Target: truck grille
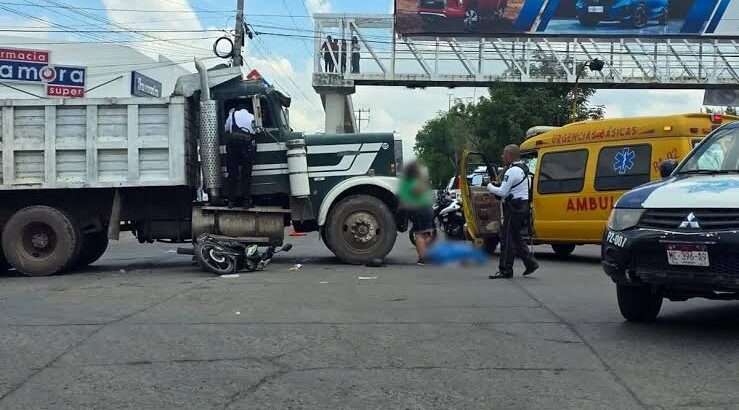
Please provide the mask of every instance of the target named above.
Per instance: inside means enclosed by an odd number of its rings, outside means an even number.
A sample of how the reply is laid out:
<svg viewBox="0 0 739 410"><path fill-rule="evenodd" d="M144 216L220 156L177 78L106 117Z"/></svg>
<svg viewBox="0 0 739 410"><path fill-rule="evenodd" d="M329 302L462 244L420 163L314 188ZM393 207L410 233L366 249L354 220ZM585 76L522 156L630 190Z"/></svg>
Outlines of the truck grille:
<svg viewBox="0 0 739 410"><path fill-rule="evenodd" d="M444 9L446 6L446 1L444 0L420 0L420 7L422 8L433 9Z"/></svg>
<svg viewBox="0 0 739 410"><path fill-rule="evenodd" d="M674 209L649 209L644 213L637 227L651 229L660 229L674 231L692 231L690 232L703 231L730 230L739 229L739 209L705 209L697 211ZM694 225L681 228L681 226L692 212L694 216L693 221L697 222L698 228Z"/></svg>

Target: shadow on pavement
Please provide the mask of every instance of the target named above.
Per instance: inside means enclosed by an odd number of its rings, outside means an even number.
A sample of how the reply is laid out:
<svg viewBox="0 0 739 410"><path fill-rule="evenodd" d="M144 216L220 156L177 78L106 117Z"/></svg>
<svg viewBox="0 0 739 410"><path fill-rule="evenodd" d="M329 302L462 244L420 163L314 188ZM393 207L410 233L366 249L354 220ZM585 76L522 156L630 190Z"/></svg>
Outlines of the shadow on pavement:
<svg viewBox="0 0 739 410"><path fill-rule="evenodd" d="M578 254L564 256L553 253L544 253L536 252L535 254L536 258L540 260L551 261L558 261L567 263L590 264L595 264L600 265L601 261L600 257L593 256L577 255Z"/></svg>

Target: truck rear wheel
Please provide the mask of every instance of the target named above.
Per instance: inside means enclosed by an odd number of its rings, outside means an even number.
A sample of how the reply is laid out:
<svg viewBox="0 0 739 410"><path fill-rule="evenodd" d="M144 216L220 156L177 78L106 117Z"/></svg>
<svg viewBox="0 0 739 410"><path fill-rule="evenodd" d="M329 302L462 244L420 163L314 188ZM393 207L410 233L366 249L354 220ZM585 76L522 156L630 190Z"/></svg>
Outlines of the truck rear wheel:
<svg viewBox="0 0 739 410"><path fill-rule="evenodd" d="M84 235L79 256L73 266L74 269L82 269L97 261L105 252L108 246L109 242L106 232L97 232Z"/></svg>
<svg viewBox="0 0 739 410"><path fill-rule="evenodd" d="M70 267L78 257L80 249L80 234L77 225L69 215L58 209L45 206L31 206L23 209L15 213L4 227L2 238L2 249L9 263L20 272L28 276L46 276L58 273Z"/></svg>
<svg viewBox="0 0 739 410"><path fill-rule="evenodd" d="M623 285L617 285L617 294L618 304L623 317L629 321L636 322L647 322L655 320L658 315L662 305L663 299L662 295L653 293L648 285L637 286Z"/></svg>
<svg viewBox="0 0 739 410"><path fill-rule="evenodd" d="M357 195L348 197L340 201L331 211L326 226L326 238L329 249L343 262L356 265L369 263L373 260L385 258L391 251L397 238L396 223L390 208L378 198L368 195Z"/></svg>

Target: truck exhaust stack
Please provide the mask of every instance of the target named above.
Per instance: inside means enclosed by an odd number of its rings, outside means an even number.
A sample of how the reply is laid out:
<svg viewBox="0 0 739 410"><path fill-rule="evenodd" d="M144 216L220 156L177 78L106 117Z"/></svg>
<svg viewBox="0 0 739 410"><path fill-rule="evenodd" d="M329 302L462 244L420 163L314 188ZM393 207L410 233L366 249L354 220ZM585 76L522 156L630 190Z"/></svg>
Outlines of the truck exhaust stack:
<svg viewBox="0 0 739 410"><path fill-rule="evenodd" d="M210 202L215 203L220 202L222 185L220 147L218 135L217 110L216 101L212 100L211 97L207 70L201 61L195 59L195 64L200 76L201 86L199 147L202 166L203 183L205 189L208 194Z"/></svg>

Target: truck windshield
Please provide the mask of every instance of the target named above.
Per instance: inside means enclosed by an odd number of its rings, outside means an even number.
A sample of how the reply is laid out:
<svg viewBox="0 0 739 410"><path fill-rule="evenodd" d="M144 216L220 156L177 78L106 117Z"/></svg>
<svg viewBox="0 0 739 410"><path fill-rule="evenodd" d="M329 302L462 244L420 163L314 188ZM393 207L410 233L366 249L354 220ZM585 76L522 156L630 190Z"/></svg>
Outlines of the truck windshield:
<svg viewBox="0 0 739 410"><path fill-rule="evenodd" d="M739 128L734 127L720 130L707 141L697 148L678 171L679 174L690 173L730 173L739 172Z"/></svg>

